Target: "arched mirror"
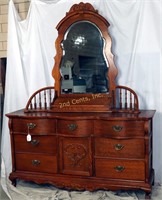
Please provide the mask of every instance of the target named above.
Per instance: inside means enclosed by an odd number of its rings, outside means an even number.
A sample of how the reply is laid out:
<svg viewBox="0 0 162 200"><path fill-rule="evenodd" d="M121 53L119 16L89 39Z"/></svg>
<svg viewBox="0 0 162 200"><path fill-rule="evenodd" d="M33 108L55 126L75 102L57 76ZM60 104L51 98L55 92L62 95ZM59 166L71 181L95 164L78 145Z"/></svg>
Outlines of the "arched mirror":
<svg viewBox="0 0 162 200"><path fill-rule="evenodd" d="M104 51L105 42L101 32L96 25L87 21L81 21L75 23L71 25L67 31L61 44L63 53L60 70L61 74L61 94L80 93L84 94L87 93L105 93L109 92L108 75L108 63L105 56Z"/></svg>
<svg viewBox="0 0 162 200"><path fill-rule="evenodd" d="M81 3L79 4L74 4L66 15L57 26L58 33L58 37L55 43L56 49L55 64L52 72L55 82L55 89L56 95L52 107L56 111L62 112L69 111L75 112L86 111L108 111L112 108L113 92L116 86L115 83L115 79L117 74L117 70L113 61L113 56L111 52L111 39L108 32L109 24L106 19L99 15L97 9L96 11L90 3Z"/></svg>

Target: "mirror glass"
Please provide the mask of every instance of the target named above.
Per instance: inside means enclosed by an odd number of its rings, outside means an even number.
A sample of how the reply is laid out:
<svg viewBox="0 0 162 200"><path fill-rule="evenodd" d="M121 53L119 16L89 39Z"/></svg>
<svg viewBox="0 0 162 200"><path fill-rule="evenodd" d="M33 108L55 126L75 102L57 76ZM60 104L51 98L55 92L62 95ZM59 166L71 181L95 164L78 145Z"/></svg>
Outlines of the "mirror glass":
<svg viewBox="0 0 162 200"><path fill-rule="evenodd" d="M62 49L63 53L60 70L61 76L61 94L80 93L108 93L108 64L105 57L104 52L104 48L105 42L102 36L100 31L96 25L90 22L86 21L80 21L75 23L69 27L61 44Z"/></svg>

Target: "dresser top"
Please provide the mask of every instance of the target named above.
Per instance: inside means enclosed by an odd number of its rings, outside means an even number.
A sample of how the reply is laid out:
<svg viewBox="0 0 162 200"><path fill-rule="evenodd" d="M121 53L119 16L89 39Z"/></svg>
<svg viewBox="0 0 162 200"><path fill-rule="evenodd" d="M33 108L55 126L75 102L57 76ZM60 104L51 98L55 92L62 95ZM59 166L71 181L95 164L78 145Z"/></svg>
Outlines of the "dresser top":
<svg viewBox="0 0 162 200"><path fill-rule="evenodd" d="M70 119L94 119L113 120L147 120L153 117L155 113L155 110L141 110L140 113L136 114L132 113L128 113L112 112L89 112L85 113L81 112L43 112L32 112L24 113L24 109L20 110L6 114L7 117L12 118L45 118Z"/></svg>

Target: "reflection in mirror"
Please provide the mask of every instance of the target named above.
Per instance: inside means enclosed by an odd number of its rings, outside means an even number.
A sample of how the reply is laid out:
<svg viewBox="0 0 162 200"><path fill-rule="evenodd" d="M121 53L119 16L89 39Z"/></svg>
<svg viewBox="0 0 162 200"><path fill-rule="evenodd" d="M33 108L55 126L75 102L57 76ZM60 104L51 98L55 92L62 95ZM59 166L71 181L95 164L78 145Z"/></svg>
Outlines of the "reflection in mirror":
<svg viewBox="0 0 162 200"><path fill-rule="evenodd" d="M107 63L103 52L104 46L104 41L100 31L95 25L87 21L82 21L75 23L68 29L62 42L63 56L62 58L60 71L61 75L61 94L70 93L108 93L108 81L107 77L108 69L108 63Z"/></svg>

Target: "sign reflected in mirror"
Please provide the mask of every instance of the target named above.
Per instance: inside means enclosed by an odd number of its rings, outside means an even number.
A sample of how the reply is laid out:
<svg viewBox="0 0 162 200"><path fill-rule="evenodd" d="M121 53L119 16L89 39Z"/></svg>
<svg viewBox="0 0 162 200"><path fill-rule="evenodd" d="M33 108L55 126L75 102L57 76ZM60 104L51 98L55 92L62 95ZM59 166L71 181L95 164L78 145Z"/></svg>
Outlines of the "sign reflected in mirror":
<svg viewBox="0 0 162 200"><path fill-rule="evenodd" d="M62 58L60 71L61 75L61 93L63 94L68 93L66 94L73 93L108 93L108 80L107 76L108 70L108 64L106 61L103 49L104 49L105 42L100 31L96 25L87 21L80 21L82 22L77 22L71 25L67 31L64 38L63 42L61 44L63 52L63 56Z"/></svg>

